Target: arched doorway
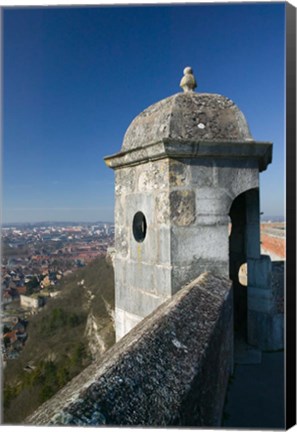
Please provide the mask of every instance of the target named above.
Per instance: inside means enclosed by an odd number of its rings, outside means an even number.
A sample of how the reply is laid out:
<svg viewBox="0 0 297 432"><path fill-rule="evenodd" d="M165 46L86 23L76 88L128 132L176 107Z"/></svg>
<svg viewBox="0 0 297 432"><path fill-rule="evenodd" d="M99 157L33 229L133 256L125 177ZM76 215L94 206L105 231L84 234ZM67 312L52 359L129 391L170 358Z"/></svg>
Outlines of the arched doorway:
<svg viewBox="0 0 297 432"><path fill-rule="evenodd" d="M229 238L229 263L230 278L233 283L234 305L234 333L239 335L247 341L248 325L248 291L249 269L249 259L260 259L260 222L259 199L259 188L254 188L242 193L235 198L231 206L229 215L231 220L231 232ZM247 275L240 274L245 271Z"/></svg>

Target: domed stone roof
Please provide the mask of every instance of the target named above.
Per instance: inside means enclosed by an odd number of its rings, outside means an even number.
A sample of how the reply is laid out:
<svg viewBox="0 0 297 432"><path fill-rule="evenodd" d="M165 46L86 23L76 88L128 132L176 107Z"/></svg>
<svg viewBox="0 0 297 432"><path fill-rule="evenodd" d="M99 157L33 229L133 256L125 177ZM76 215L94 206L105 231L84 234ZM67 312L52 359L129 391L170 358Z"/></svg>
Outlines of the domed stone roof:
<svg viewBox="0 0 297 432"><path fill-rule="evenodd" d="M146 109L134 119L128 128L125 135L121 151L125 151L141 147L145 145L159 141L165 138L184 140L214 142L230 142L235 141L244 142L253 140L247 123L243 114L235 104L228 98L218 94L200 93L192 92L196 85L195 77L189 73L190 68L186 68L184 72L185 74L181 81L181 85L184 89L184 93L179 93L160 101Z"/></svg>

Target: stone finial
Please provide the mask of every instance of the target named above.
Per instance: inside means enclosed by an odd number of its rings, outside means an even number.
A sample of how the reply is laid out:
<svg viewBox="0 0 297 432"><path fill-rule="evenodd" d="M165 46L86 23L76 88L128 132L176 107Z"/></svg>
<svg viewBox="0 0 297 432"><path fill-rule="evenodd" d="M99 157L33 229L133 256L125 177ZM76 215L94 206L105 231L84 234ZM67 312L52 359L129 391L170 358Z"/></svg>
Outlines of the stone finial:
<svg viewBox="0 0 297 432"><path fill-rule="evenodd" d="M186 67L183 72L184 74L183 78L182 78L180 83L180 87L183 88L184 92L193 92L194 90L197 86L197 84L191 67Z"/></svg>

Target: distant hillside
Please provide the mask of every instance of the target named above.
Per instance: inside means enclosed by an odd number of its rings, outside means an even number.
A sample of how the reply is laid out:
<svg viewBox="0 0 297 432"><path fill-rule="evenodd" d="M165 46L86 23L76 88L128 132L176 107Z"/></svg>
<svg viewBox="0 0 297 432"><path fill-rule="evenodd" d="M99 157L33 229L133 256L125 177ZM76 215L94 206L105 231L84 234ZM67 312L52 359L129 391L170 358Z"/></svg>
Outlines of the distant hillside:
<svg viewBox="0 0 297 432"><path fill-rule="evenodd" d="M51 299L41 312L30 319L28 327L29 336L25 346L18 360L9 361L4 371L4 423L19 423L42 403L53 395L71 379L89 364L94 358L99 356L115 342L113 321L114 301L114 282L112 265L106 263L104 258L94 260L88 265L65 278L61 283L61 293L58 297Z"/></svg>

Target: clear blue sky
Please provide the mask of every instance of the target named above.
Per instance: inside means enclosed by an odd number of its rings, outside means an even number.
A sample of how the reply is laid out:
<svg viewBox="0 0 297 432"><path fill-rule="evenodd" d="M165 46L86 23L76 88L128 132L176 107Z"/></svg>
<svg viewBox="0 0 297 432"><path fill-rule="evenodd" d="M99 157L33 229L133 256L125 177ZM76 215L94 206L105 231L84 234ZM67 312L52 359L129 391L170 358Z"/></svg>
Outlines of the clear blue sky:
<svg viewBox="0 0 297 432"><path fill-rule="evenodd" d="M245 114L254 139L273 141L273 162L261 176L261 209L267 215L282 215L284 204L284 87L285 3L248 4L205 4L173 6L106 7L6 8L3 15L3 141L2 146L3 186L3 222L63 220L84 221L113 220L114 188L114 173L104 165L103 157L119 151L125 131L134 117L151 104L180 91L179 84L184 66L192 66L198 82L198 92L219 93L231 98Z"/></svg>

